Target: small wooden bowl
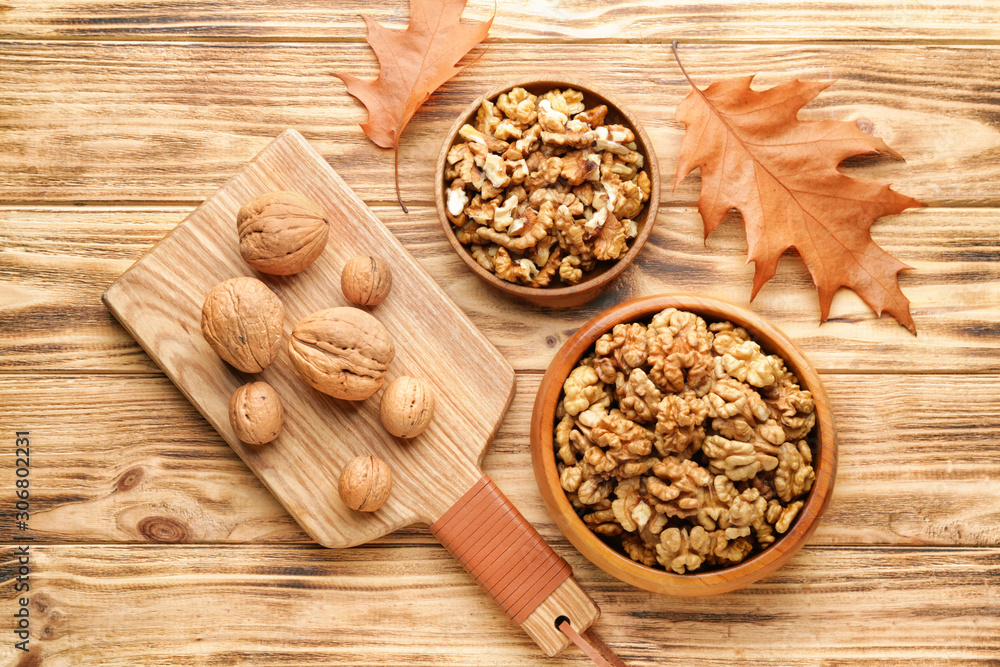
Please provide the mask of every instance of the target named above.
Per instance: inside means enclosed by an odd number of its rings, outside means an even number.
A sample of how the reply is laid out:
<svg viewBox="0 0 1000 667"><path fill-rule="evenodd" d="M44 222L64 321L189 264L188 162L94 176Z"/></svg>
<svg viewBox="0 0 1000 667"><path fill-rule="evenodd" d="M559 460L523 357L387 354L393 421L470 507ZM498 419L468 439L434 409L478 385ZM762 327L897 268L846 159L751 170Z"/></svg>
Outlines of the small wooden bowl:
<svg viewBox="0 0 1000 667"><path fill-rule="evenodd" d="M695 596L725 593L747 585L776 571L801 548L815 529L832 493L836 467L836 439L829 401L819 376L802 353L784 334L752 312L724 302L699 297L663 295L636 299L607 310L585 324L563 346L544 375L535 400L530 439L534 473L544 501L561 530L580 552L600 568L623 581L653 592L683 596ZM565 379L578 362L601 335L621 322L646 321L659 311L670 307L691 311L710 321L727 320L746 329L766 352L780 355L799 380L802 387L812 392L816 407L816 425L809 437L814 450L813 465L817 477L804 505L790 530L761 552L732 567L703 573L679 574L646 566L613 549L590 530L574 510L560 484L553 446L555 413Z"/></svg>
<svg viewBox="0 0 1000 667"><path fill-rule="evenodd" d="M659 199L659 171L651 140L632 113L613 95L600 91L590 84L573 79L541 79L534 78L512 81L491 89L465 109L450 130L437 160L435 175L435 202L439 218L446 237L458 254L471 270L484 280L505 293L536 305L554 308L569 308L581 305L596 297L633 261L648 238L655 222ZM459 130L465 123L474 124L476 115L483 100L495 101L499 95L519 86L538 96L555 88L572 88L583 93L587 109L604 103L608 108L606 124L620 124L632 130L636 137L637 151L644 156L644 167L647 171L651 182L650 198L637 221L638 233L626 254L614 263L603 262L580 283L572 286L535 288L504 281L478 264L471 254L457 239L446 212L444 177L447 155L451 147L460 141Z"/></svg>

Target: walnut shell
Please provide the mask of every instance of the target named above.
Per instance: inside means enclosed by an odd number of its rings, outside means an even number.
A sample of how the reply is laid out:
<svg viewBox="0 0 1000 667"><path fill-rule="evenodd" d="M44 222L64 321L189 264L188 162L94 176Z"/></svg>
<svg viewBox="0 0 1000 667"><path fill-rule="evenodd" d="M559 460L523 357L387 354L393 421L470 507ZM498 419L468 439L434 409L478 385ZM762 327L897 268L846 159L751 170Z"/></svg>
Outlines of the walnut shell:
<svg viewBox="0 0 1000 667"><path fill-rule="evenodd" d="M426 430L433 416L435 404L433 389L427 380L406 376L402 376L389 383L382 395L380 406L380 418L386 430L397 437L412 438Z"/></svg>
<svg viewBox="0 0 1000 667"><path fill-rule="evenodd" d="M391 270L388 264L379 258L370 256L356 256L349 260L343 269L341 283L343 293L348 300L358 305L373 306L382 302L389 294L392 284L392 277Z"/></svg>
<svg viewBox="0 0 1000 667"><path fill-rule="evenodd" d="M349 306L320 311L307 316L294 327L289 346L290 355L296 368L310 386L336 398L355 401L367 399L382 387L386 370L395 353L394 345L388 331L376 318L364 311Z"/></svg>
<svg viewBox="0 0 1000 667"><path fill-rule="evenodd" d="M254 373L262 371L270 365L276 357L280 346L283 320L283 307L277 296L261 281L248 277L239 277L222 282L209 292L203 305L201 326L204 337L216 353L225 361L243 372Z"/></svg>
<svg viewBox="0 0 1000 667"><path fill-rule="evenodd" d="M391 471L387 463L381 459L371 456L359 456L350 461L342 471L339 482L339 493L344 503L353 509L366 512L372 512L380 508L389 499L392 482L392 476Z"/></svg>
<svg viewBox="0 0 1000 667"><path fill-rule="evenodd" d="M232 395L229 406L230 423L237 436L241 441L251 444L260 445L268 443L276 439L281 431L283 423L283 410L279 395L274 388L266 382L258 381L241 386Z"/></svg>
<svg viewBox="0 0 1000 667"><path fill-rule="evenodd" d="M291 275L303 270L316 260L325 247L329 232L329 224L321 207L307 198L293 192L272 192L257 197L243 206L237 214L237 226L240 242L240 251L244 260L256 270L273 275Z"/></svg>

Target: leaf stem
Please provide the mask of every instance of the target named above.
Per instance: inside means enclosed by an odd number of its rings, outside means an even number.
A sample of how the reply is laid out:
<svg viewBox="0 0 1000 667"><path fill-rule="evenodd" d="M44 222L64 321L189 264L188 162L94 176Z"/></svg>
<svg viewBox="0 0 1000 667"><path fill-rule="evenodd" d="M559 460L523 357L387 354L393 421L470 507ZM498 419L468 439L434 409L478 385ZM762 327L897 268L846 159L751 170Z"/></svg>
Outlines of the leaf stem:
<svg viewBox="0 0 1000 667"><path fill-rule="evenodd" d="M395 179L395 187L397 196L397 200L403 211L403 212L408 214L408 209L402 200L400 191L399 180L399 148L398 141L394 147L395 165L394 164Z"/></svg>
<svg viewBox="0 0 1000 667"><path fill-rule="evenodd" d="M688 74L681 61L679 57L678 50L678 41L674 40L672 43L671 48L677 62L683 74L689 83L693 88L697 89L697 87L692 80Z"/></svg>

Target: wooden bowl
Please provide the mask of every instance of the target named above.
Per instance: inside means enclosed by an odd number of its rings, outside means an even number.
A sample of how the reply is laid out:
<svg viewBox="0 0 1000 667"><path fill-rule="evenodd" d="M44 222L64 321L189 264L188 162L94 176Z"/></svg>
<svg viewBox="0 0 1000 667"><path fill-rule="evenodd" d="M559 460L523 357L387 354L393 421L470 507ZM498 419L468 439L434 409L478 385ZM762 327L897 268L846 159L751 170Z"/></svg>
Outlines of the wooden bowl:
<svg viewBox="0 0 1000 667"><path fill-rule="evenodd" d="M612 94L600 91L592 85L571 78L555 79L541 79L534 78L511 81L491 89L466 108L449 131L438 158L435 173L435 202L439 218L446 237L460 257L476 275L503 292L533 304L554 308L568 308L578 306L595 298L633 261L648 238L656 218L659 199L659 171L651 140L632 113ZM495 101L499 95L519 86L537 96L555 88L573 88L583 93L587 109L604 103L609 108L605 123L622 125L632 130L636 137L637 151L644 156L644 164L651 181L650 199L637 220L638 233L625 255L615 262L603 262L577 285L558 287L535 288L504 281L478 264L469 251L458 241L446 213L444 178L447 154L452 146L460 141L459 129L467 123L474 124L476 115L483 100Z"/></svg>
<svg viewBox="0 0 1000 667"><path fill-rule="evenodd" d="M725 593L747 585L775 571L798 551L813 532L832 492L836 466L836 439L829 401L819 376L802 353L784 334L752 312L724 302L700 297L663 295L636 299L609 309L586 323L562 347L544 375L535 401L530 440L534 472L545 503L561 530L583 555L609 574L645 590L671 595L694 596ZM605 543L590 530L574 510L560 485L553 446L553 432L556 408L566 377L600 336L620 323L649 320L655 313L670 307L691 311L710 321L727 320L746 329L766 352L780 355L799 380L802 387L812 392L816 407L816 425L809 437L814 452L813 463L816 479L804 505L790 529L763 551L731 567L702 573L678 574L638 563Z"/></svg>

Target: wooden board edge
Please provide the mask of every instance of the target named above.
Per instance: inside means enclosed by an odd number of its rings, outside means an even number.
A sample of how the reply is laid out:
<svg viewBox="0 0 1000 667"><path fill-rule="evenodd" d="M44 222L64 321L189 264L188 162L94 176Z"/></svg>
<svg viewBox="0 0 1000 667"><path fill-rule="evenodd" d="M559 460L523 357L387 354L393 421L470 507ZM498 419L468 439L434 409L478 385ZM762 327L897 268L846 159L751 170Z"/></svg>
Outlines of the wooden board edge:
<svg viewBox="0 0 1000 667"><path fill-rule="evenodd" d="M162 243L168 238L185 222L199 211L212 197L217 192L225 188L242 174L248 164L256 161L275 145L277 141L286 135L294 136L306 143L305 139L293 128L287 128L274 138L262 149L249 160L234 174L219 186L194 209L187 214L178 224L148 249L112 283L102 295L102 302L110 309L108 297L118 283L137 267ZM120 322L123 321L116 315L116 319ZM135 338L130 330L129 335Z"/></svg>
<svg viewBox="0 0 1000 667"><path fill-rule="evenodd" d="M295 515L279 496L273 492L265 480L254 473L252 468L237 448L232 446L222 433L218 433L211 421L202 413L195 402L168 371L160 367L163 372L173 385L208 424L223 440L247 468L260 482L290 516L295 520ZM155 359L135 337L131 329L119 315L117 308L114 304L114 294L109 295L111 288L102 296L102 300L111 313L155 363ZM347 548L365 543L369 540L355 544L344 545L333 544L317 535L308 527L297 520L295 522L314 542L326 548Z"/></svg>
<svg viewBox="0 0 1000 667"><path fill-rule="evenodd" d="M117 305L117 298L130 274L137 268L167 239L188 220L199 212L212 198L216 192L225 188L242 174L249 164L258 160L276 145L280 139L287 136L308 145L304 137L292 128L287 128L272 140L239 170L192 211L178 224L158 241L112 283L101 296L101 301L118 322L156 365L167 377L173 385L198 412L205 421L216 430L209 419L201 412L196 403L171 374L157 363L154 357L139 340L132 329L122 316ZM326 548L345 548L358 545L334 545L320 537L300 522L295 521L312 540ZM285 504L279 496L272 491L264 479L255 474L257 478L286 511L294 518L294 514ZM244 465L253 473L253 470L237 449L230 444L221 432L220 436L240 458Z"/></svg>
<svg viewBox="0 0 1000 667"><path fill-rule="evenodd" d="M516 394L517 373L510 363L471 320L463 309L449 297L438 281L414 258L413 263L416 270L421 271L428 282L436 286L453 308L456 316L463 318L469 323L470 329L482 344L494 350L498 359L502 360L504 377L509 389L504 406L476 461L475 478L482 474L482 461L505 418ZM214 196L214 192L162 238L158 241L116 279L101 296L102 303L150 358L156 363L154 357L138 339L123 317L118 305L119 294L125 289L131 273L143 264L156 249L186 222L200 211ZM259 160L270 150L284 142L293 143L326 167L330 178L338 182L348 191L353 191L323 156L296 129L288 128L282 132L222 185L218 189L222 190L243 174L249 165ZM368 543L369 539L347 544L325 539L300 522L296 521L307 535L318 544L326 548L349 548ZM211 422L169 371L156 364L171 382L211 426ZM378 216L372 211L372 216L385 227L389 238L398 245L401 251L410 254L406 248ZM255 475L289 514L294 518L295 514L260 476ZM431 524L437 517L420 517L411 524L400 525L389 531L424 522ZM219 434L238 455L250 471L254 470L243 457L238 448L229 443L224 434ZM456 497L460 497L467 489L461 488L456 490ZM363 206L368 205L358 197Z"/></svg>
<svg viewBox="0 0 1000 667"><path fill-rule="evenodd" d="M223 434L218 432L207 417L202 413L195 402L168 371L160 367L173 386L181 393L188 402L220 437L239 458L252 474L253 470L236 447L232 447ZM102 301L115 318L150 358L155 363L155 359L144 346L135 336L128 324L120 316L114 301L112 290L117 284L117 280L102 296ZM294 514L285 504L279 496L272 491L266 481L258 475L253 474L290 516L294 519ZM296 524L315 542L326 548L336 548L332 545L327 543L296 519Z"/></svg>

